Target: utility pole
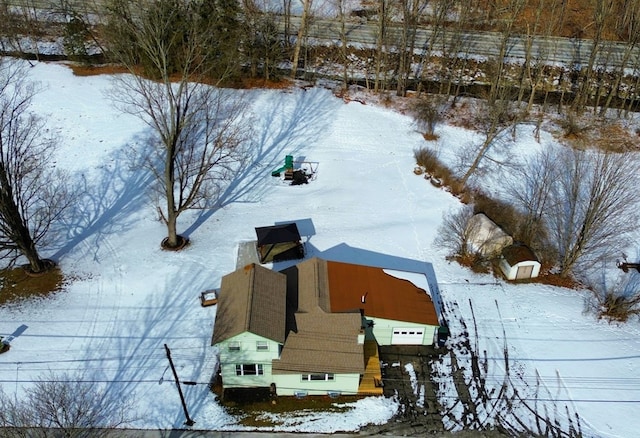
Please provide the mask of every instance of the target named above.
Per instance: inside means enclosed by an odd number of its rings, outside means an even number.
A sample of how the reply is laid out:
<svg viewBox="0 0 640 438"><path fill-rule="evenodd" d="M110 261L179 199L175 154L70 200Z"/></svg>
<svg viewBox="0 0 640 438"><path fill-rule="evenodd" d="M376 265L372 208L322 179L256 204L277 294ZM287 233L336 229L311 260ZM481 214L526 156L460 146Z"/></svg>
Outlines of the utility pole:
<svg viewBox="0 0 640 438"><path fill-rule="evenodd" d="M186 418L185 425L190 426L194 425L196 423L190 418L180 384L180 382L172 360L170 351L168 346L165 343L164 345L169 363L174 376L175 381L179 394L184 412Z"/></svg>

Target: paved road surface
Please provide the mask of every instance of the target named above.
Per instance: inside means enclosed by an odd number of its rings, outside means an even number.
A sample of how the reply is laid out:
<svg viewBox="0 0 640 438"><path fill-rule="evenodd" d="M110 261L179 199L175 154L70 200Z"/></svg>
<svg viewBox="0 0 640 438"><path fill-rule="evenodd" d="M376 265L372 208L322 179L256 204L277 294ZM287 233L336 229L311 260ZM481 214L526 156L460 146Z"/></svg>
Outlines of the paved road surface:
<svg viewBox="0 0 640 438"><path fill-rule="evenodd" d="M548 62L564 63L569 66L586 66L593 47L593 40L553 37L536 37L531 39L531 56L533 60L538 59ZM496 32L477 32L464 32L458 36L461 54L494 57L500 55L500 34ZM452 47L456 38L451 32L435 37L433 29L428 27L419 27L416 32L416 49L419 53L429 47L436 51L442 51L443 47ZM346 25L346 34L349 42L375 46L378 33L377 25L374 21L370 23L350 21ZM309 37L319 40L332 41L340 41L341 27L339 21L327 19L315 19L310 24L308 30ZM604 41L599 46L596 65L620 66L627 44L608 41ZM521 60L526 59L526 36L514 36L507 39L506 57ZM389 42L400 41L401 25L389 26ZM626 66L638 66L640 62L640 48L636 47ZM300 23L300 17L291 17L292 31L296 34ZM284 22L280 22L280 29L284 33Z"/></svg>

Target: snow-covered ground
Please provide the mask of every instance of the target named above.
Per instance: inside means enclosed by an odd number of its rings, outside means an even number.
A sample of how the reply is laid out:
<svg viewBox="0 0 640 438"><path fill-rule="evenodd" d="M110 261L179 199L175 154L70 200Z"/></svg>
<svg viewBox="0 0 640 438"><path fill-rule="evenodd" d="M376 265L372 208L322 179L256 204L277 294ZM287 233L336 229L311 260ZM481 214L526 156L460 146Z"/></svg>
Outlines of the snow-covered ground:
<svg viewBox="0 0 640 438"><path fill-rule="evenodd" d="M184 418L163 345L169 345L181 380L198 382L184 388L189 411L199 429L240 430L244 428L217 403L207 386L216 366L216 350L210 346L216 307L200 307L199 292L219 286L221 277L235 269L238 242L255 239L254 227L298 220L309 256L413 271L434 269L441 298L448 312L459 365L465 360L461 343L465 330L486 376L482 389L468 376L470 390L497 395L506 380L518 393L503 405L489 401L481 407L490 425L492 412L508 408L525 423L535 423L530 407L543 411L567 429L578 421L583 435L635 437L640 426L640 416L634 414L640 402L640 326L636 320L623 325L608 324L583 311L584 293L540 285L507 285L491 277L476 275L448 261L432 245L443 213L460 206L457 199L414 174L413 150L426 144L408 117L385 108L340 100L325 88L247 91L252 101L253 151L257 160L247 172L239 173L217 210L187 213L179 218L179 231L191 239L191 245L180 253L162 252L160 242L166 233L148 193L149 176L132 162L128 151L144 138L146 127L137 119L114 110L107 96L113 84L108 76L76 77L64 65L36 63L29 74L44 86L33 107L60 137L61 148L55 157L56 167L69 170L69 182L85 191L70 220L58 229L55 242L42 255L58 260L69 282L64 291L50 298L19 303L0 308L0 335L11 338L11 350L0 357L0 381L5 392L20 397L24 387L45 373L80 370L89 381L109 382L115 393L134 394L140 420L131 426L145 428L181 428ZM371 397L355 403L347 413L282 417L278 429L312 432L353 431L368 423L385 423L399 408L395 400ZM317 178L307 185L290 186L269 175L289 154L317 163ZM445 361L438 370L443 403L450 408L446 425L455 431L465 424L455 400L455 386ZM444 155L468 143L473 133L443 124L438 146ZM536 144L524 130L520 135L522 149Z"/></svg>

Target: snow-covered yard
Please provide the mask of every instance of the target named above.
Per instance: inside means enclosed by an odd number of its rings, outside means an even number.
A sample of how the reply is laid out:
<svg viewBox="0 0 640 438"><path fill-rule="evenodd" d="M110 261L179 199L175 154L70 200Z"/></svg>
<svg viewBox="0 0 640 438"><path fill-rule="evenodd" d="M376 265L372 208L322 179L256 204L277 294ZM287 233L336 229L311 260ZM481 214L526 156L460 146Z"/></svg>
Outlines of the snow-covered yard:
<svg viewBox="0 0 640 438"><path fill-rule="evenodd" d="M219 286L221 277L235 269L238 243L255 238L254 227L299 220L308 256L415 271L433 269L450 322L458 367L472 356L462 346L466 338L485 374L481 389L466 372L471 391L485 391L488 401L478 408L478 421L493 425L492 414L504 411L528 424L536 424L531 408L559 422L566 430L577 425L585 436L635 436L640 425L640 417L634 414L640 401L640 325L637 320L622 325L608 324L583 311L584 293L540 285L506 285L492 277L476 275L448 261L432 244L444 212L459 206L458 199L413 174L415 149L425 144L409 118L385 108L340 100L323 88L250 91L253 165L238 174L221 200L220 208L181 215L179 232L191 238L191 246L176 254L159 249L165 233L147 189L151 178L131 161L129 149L144 141L146 129L139 120L115 111L107 96L112 83L107 76L75 77L65 65L38 63L29 71L46 89L36 97L34 111L47 118L49 128L59 134L61 146L55 158L56 166L69 171L69 181L86 193L75 206L72 220L58 228L54 243L42 253L58 261L69 282L64 291L49 298L0 307L0 335L11 338L11 351L0 356L0 381L5 392L20 396L24 387L48 372L80 371L86 379L109 384L115 394L133 394L141 419L131 426L143 428L180 428L185 420L163 346L169 345L181 380L198 383L184 387L187 405L198 429L239 430L243 427L218 404L208 386L216 365L216 352L210 345L216 307L200 307L200 292ZM398 410L397 401L380 397L360 400L347 413L281 418L278 430L315 432L354 431L368 423L384 423ZM318 163L317 178L307 185L290 186L270 176L288 154ZM473 427L456 405L455 386L446 359L438 371L447 428ZM474 133L445 125L438 128L442 155L466 144ZM529 133L522 132L522 148L537 145ZM505 381L509 381L509 396L497 396Z"/></svg>

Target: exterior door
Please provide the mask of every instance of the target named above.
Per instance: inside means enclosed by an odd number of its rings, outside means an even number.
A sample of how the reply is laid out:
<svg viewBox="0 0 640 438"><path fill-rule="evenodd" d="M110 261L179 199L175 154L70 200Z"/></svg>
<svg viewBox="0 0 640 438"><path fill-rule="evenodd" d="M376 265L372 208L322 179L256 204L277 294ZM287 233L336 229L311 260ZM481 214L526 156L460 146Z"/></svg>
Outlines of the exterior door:
<svg viewBox="0 0 640 438"><path fill-rule="evenodd" d="M531 278L531 277L533 270L533 265L529 265L527 266L519 266L517 270L516 279L524 279Z"/></svg>
<svg viewBox="0 0 640 438"><path fill-rule="evenodd" d="M391 343L393 345L419 345L423 344L423 341L425 332L425 328L417 328L393 328Z"/></svg>

